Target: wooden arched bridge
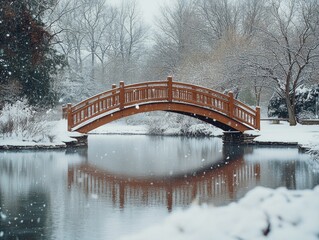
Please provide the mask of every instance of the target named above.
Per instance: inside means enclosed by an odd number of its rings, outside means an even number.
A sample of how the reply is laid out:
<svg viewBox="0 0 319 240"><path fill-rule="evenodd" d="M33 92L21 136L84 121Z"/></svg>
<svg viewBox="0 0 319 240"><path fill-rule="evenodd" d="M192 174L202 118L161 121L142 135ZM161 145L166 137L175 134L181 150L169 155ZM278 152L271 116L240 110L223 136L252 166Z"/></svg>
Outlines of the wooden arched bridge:
<svg viewBox="0 0 319 240"><path fill-rule="evenodd" d="M154 111L164 111L173 112L190 116L199 119L216 126L226 131L235 131L244 132L245 130L260 129L260 110L258 106L255 110L234 98L231 92L227 95L221 93L207 88L186 83L172 81L172 77L168 77L166 81L160 81L139 83L125 86L124 82L120 82L120 86L112 85L112 89L94 96L73 106L69 104L63 108L63 115L68 121L68 130L86 133L105 124L121 118L140 113Z"/></svg>

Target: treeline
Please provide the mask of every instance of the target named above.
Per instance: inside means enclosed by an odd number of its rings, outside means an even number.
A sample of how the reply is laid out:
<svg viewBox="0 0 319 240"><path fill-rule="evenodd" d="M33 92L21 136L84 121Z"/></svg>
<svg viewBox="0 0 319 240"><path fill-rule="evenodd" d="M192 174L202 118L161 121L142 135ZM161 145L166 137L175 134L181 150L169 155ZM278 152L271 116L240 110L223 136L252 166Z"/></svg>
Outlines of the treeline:
<svg viewBox="0 0 319 240"><path fill-rule="evenodd" d="M175 79L205 86L222 91L233 91L237 97L251 105L267 105L270 98L274 93L284 99L291 125L296 124L295 109L296 90L303 85L311 85L318 82L319 56L319 0L245 0L241 1L221 0L175 0L160 9L160 13L152 26L147 26L143 21L141 10L136 1L123 0L115 5L105 0L87 0L7 1L1 0L0 66L1 76L0 88L1 96L17 91L28 96L24 88L34 85L31 89L35 92L34 101L46 98L51 94L64 101L77 101L109 88L111 84L124 80L127 84L142 81L164 79L171 74ZM6 22L16 18L7 2L24 6L25 12L39 29L26 27L22 32L35 31L39 39L34 42L34 46L39 45L36 52L26 46L16 47L23 52L29 52L27 57L22 56L11 66L28 67L34 73L41 62L48 75L37 74L46 86L37 85L40 82L14 71L8 72L8 62L16 55L10 44L23 37L14 32L8 32L11 38L7 39L7 32L16 30ZM42 89L47 87L49 91L42 94ZM22 34L34 39L30 34ZM20 22L13 20L16 25Z"/></svg>

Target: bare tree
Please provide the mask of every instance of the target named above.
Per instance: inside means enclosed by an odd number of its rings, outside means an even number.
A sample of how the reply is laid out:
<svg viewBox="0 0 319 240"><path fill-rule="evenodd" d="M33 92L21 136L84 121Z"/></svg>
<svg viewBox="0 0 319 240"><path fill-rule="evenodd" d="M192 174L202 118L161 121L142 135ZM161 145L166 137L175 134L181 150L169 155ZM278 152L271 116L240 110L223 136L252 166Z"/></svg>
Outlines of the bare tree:
<svg viewBox="0 0 319 240"><path fill-rule="evenodd" d="M111 66L113 69L113 76L115 81L124 80L127 82L131 82L135 80L138 69L139 62L144 48L147 33L148 29L142 20L142 16L139 10L138 5L136 1L131 1L123 0L120 6L117 10L116 18L112 25L111 32L112 30L112 53L113 63Z"/></svg>
<svg viewBox="0 0 319 240"><path fill-rule="evenodd" d="M65 5L68 5L68 10L66 14L57 22L57 27L60 32L58 36L59 40L59 50L67 57L70 67L74 68L75 72L82 73L83 69L83 61L82 52L83 40L85 36L84 32L80 23L81 17L79 13L79 9L82 5L77 1L69 1L65 2L61 1L62 6L56 10L60 12L65 8Z"/></svg>
<svg viewBox="0 0 319 240"><path fill-rule="evenodd" d="M154 36L155 45L154 46L154 57L160 62L159 66L162 70L162 75L174 74L179 65L181 65L187 56L195 49L197 45L194 40L197 35L193 26L195 15L195 6L193 1L189 0L184 1L182 0L177 0L174 5L164 6L161 10L161 16L157 20L157 27Z"/></svg>
<svg viewBox="0 0 319 240"><path fill-rule="evenodd" d="M238 93L245 88L251 87L248 83L250 75L244 70L239 57L244 54L256 40L256 29L261 25L265 23L265 0L248 0L237 2L226 0L201 0L197 1L196 12L197 21L201 23L198 27L197 32L201 39L204 39L201 44L204 54L202 54L202 60L197 60L198 65L193 64L192 72L200 71L196 75L203 79L201 83L207 86L213 87L223 91L233 90ZM205 70L201 67L206 65Z"/></svg>
<svg viewBox="0 0 319 240"><path fill-rule="evenodd" d="M201 30L206 39L207 43L213 48L217 41L223 38L228 38L226 37L231 36L238 31L239 19L239 11L238 6L235 2L228 0L200 0L198 7L200 16L203 22L203 26Z"/></svg>
<svg viewBox="0 0 319 240"><path fill-rule="evenodd" d="M239 20L240 18L239 25L240 23L239 30L240 34L244 37L246 41L248 40L250 44L250 42L257 39L256 38L258 33L258 29L267 24L268 24L268 11L267 0L247 0L240 2L239 11Z"/></svg>
<svg viewBox="0 0 319 240"><path fill-rule="evenodd" d="M94 80L95 78L95 71L96 57L99 53L97 51L100 45L101 48L101 42L104 37L105 32L108 27L112 22L114 20L114 16L112 12L108 10L108 6L106 6L106 2L103 0L80 0L82 6L81 8L81 20L82 30L84 34L84 39L86 48L90 52L91 60L91 79Z"/></svg>
<svg viewBox="0 0 319 240"><path fill-rule="evenodd" d="M318 32L319 23L317 14L318 8L318 1L296 0L286 1L280 0L270 1L271 24L266 28L260 29L261 37L260 39L262 48L256 52L249 62L250 67L253 67L258 73L259 77L270 79L276 84L277 93L281 95L286 101L288 112L290 125L296 125L295 100L296 89L301 85L307 81L313 76L314 66L319 59L318 50L319 45Z"/></svg>
<svg viewBox="0 0 319 240"><path fill-rule="evenodd" d="M112 27L112 23L115 21L116 17L116 10L110 7L107 12L103 17L104 28L100 38L97 44L97 48L95 52L95 54L100 63L101 73L103 79L105 79L106 73L106 69L111 60L110 55L111 57L112 47L112 43L113 45L112 38L113 32Z"/></svg>

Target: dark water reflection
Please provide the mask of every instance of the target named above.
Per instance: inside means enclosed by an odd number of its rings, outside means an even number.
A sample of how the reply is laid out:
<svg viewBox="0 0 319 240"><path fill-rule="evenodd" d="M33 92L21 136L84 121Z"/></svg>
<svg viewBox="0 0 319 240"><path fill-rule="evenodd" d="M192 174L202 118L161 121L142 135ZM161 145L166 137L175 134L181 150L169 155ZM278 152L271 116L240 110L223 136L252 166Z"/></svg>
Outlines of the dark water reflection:
<svg viewBox="0 0 319 240"><path fill-rule="evenodd" d="M194 200L216 205L223 205L241 198L248 191L256 186L264 186L274 188L282 186L292 189L301 189L312 188L319 184L319 173L314 171L309 163L310 159L307 155L298 153L298 149L288 148L235 147L224 147L219 139L196 139L167 137L129 136L92 136L89 140L89 148L70 151L46 151L0 152L0 239L116 239L122 235L138 231L148 226L161 221L171 211L189 206Z"/></svg>

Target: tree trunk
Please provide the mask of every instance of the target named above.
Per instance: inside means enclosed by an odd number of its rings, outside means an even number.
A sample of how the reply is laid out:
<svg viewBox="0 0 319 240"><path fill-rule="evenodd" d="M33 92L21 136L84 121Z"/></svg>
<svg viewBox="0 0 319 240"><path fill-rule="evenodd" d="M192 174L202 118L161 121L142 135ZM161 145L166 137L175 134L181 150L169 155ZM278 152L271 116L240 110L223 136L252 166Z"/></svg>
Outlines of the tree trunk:
<svg viewBox="0 0 319 240"><path fill-rule="evenodd" d="M295 113L295 109L294 102L291 101L289 95L287 96L286 94L286 102L288 113L289 122L290 126L296 126L297 123Z"/></svg>
<svg viewBox="0 0 319 240"><path fill-rule="evenodd" d="M91 81L94 81L95 79L95 50L92 46L91 51L91 69L92 67L91 72Z"/></svg>
<svg viewBox="0 0 319 240"><path fill-rule="evenodd" d="M255 85L254 89L255 91L255 96L256 106L260 106L261 92L261 88L258 89Z"/></svg>

